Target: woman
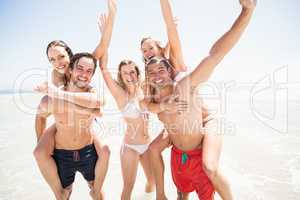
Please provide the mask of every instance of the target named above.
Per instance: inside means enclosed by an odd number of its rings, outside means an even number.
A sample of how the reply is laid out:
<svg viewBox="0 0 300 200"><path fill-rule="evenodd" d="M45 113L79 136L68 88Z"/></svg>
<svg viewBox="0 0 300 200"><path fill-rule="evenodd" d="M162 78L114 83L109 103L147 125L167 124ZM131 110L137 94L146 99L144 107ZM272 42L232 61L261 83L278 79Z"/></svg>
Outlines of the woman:
<svg viewBox="0 0 300 200"><path fill-rule="evenodd" d="M116 82L112 77L106 66L107 64L107 58L101 62L101 72L106 84L115 100L119 109L120 110L127 125L120 153L122 173L123 177L123 188L121 196L121 200L127 200L131 199L131 195L136 178L138 163L140 162L144 170L147 181L145 189L146 194L154 191L154 180L151 169L148 147L150 140L148 132L148 122L147 115L140 102L143 100L143 94L140 86L141 82L140 78L141 74L137 66L133 61L127 60L120 62L118 69L118 79Z"/></svg>
<svg viewBox="0 0 300 200"><path fill-rule="evenodd" d="M48 95L68 101L77 105L82 109L89 108L93 108L97 111L102 103L95 92L89 93L70 93L61 91L57 88L69 82L70 77L68 67L69 69L70 59L73 55L71 50L65 42L61 41L52 41L47 47L46 53L49 60L53 67L52 76L52 82L54 86L49 86L45 84L37 88L38 91L48 93ZM62 187L57 172L57 168L55 162L52 157L52 153L55 145L54 142L54 138L56 131L55 123L43 132L45 128L46 122L38 123L41 119L36 117L36 128L38 143L34 151L34 155L36 159L41 172L53 191L57 199L67 199L69 195L65 191ZM109 153L108 146L101 144L100 140L96 134L93 141L99 158L96 164L95 171L95 177L94 188L98 189L90 193L94 199L103 198L103 194L101 192L102 185L107 171L110 151ZM100 43L94 53L94 55L97 59L101 57L108 47L111 35L111 31L116 10L116 5L114 0L108 0L109 16L109 25L106 32L103 33Z"/></svg>
<svg viewBox="0 0 300 200"><path fill-rule="evenodd" d="M144 38L141 42L141 49L145 63L152 57L157 56L164 57L168 59L173 67L173 78L176 82L178 78L178 72L186 70L186 66L184 63L181 48L179 37L177 30L177 26L174 22L171 7L168 0L160 0L163 16L167 27L168 41L167 48L162 48L159 42L154 40L151 38ZM219 195L224 199L232 199L232 196L229 184L219 171L218 166L222 145L222 137L217 134L205 134L203 142L203 166L206 173L210 179ZM151 157L153 165L153 171L156 183L156 191L158 199L166 199L164 188L164 164L160 153L171 144L168 143L168 135L164 130L153 141L150 146ZM209 128L205 126L212 120L206 108L202 107L203 128ZM151 105L147 108L152 111ZM148 85L148 90L152 90L151 89Z"/></svg>

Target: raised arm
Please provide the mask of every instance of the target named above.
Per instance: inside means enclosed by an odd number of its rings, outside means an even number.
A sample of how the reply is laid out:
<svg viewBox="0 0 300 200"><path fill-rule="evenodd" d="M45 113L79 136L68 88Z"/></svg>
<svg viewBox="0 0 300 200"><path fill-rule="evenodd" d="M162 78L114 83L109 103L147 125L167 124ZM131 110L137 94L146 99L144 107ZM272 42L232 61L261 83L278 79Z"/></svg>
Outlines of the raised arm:
<svg viewBox="0 0 300 200"><path fill-rule="evenodd" d="M177 26L174 20L171 7L169 0L160 0L161 7L164 20L166 25L168 38L168 43L170 47L170 53L169 58L176 72L185 71L187 69L183 58L181 44L179 37L178 31L177 30Z"/></svg>
<svg viewBox="0 0 300 200"><path fill-rule="evenodd" d="M100 67L102 75L106 84L112 95L115 99L118 104L120 104L120 102L118 102L126 96L126 94L123 88L120 87L117 82L113 79L111 74L107 67L108 61L108 56L107 52L106 52L100 61Z"/></svg>
<svg viewBox="0 0 300 200"><path fill-rule="evenodd" d="M196 86L199 84L208 80L214 69L222 60L227 53L231 50L238 41L248 25L256 5L256 0L240 0L241 6L242 4L242 9L241 13L229 31L224 34L213 46L210 51L208 56L202 60L196 68L190 75L191 86Z"/></svg>
<svg viewBox="0 0 300 200"><path fill-rule="evenodd" d="M117 8L116 4L116 0L107 0L108 6L108 16L106 21L106 15L101 15L99 23L100 28L100 29L102 36L98 45L94 51L93 54L97 59L100 59L105 53L108 49L110 42L112 34L113 26L115 18ZM105 19L105 23L102 22ZM100 25L101 22L102 26Z"/></svg>

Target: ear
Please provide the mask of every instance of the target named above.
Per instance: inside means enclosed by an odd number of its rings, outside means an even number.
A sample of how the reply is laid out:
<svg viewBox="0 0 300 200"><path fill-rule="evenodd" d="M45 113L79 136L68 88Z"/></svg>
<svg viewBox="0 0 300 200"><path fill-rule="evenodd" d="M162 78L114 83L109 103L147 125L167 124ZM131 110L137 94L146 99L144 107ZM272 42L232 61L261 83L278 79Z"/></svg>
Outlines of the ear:
<svg viewBox="0 0 300 200"><path fill-rule="evenodd" d="M72 74L72 70L69 66L69 70L68 68L69 71L70 76Z"/></svg>
<svg viewBox="0 0 300 200"><path fill-rule="evenodd" d="M173 69L170 65L170 67L168 67L167 72L168 70L169 74L172 74L173 73Z"/></svg>

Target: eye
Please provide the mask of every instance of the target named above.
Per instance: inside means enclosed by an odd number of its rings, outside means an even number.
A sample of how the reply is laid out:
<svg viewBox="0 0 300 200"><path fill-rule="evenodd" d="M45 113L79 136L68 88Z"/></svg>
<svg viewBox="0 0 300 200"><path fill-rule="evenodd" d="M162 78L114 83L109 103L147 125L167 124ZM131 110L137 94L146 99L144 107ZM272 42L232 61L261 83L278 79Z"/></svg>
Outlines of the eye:
<svg viewBox="0 0 300 200"><path fill-rule="evenodd" d="M64 59L65 57L65 55L60 55L59 54L58 59Z"/></svg>
<svg viewBox="0 0 300 200"><path fill-rule="evenodd" d="M49 60L51 63L55 61L55 59L54 58L50 58Z"/></svg>

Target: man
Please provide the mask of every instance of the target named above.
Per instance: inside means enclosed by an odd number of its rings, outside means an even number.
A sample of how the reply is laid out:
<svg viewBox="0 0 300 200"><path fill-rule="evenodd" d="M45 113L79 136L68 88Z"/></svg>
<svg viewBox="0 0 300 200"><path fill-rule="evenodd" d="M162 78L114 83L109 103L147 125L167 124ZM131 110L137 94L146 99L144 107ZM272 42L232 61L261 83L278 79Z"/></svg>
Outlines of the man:
<svg viewBox="0 0 300 200"><path fill-rule="evenodd" d="M202 167L202 146L204 130L203 131L202 106L202 101L197 97L196 88L202 83L206 82L215 68L222 60L238 41L248 24L250 20L256 4L256 0L240 0L242 7L242 12L229 31L222 36L213 46L208 56L202 60L193 72L179 81L175 85L171 78L171 66L166 59L156 57L151 59L146 66L146 72L149 82L155 91L154 102L159 103L174 95L178 96L178 101L187 101L188 107L186 111L179 113L172 113L164 111L158 114L159 118L163 123L168 134L165 138L162 133L158 137L160 141L154 140L155 147L150 147L152 154L152 163L157 185L162 187L159 192L157 190L157 199L166 199L163 189L163 165L160 153L162 149L166 148L170 144L172 144L171 166L173 180L177 188L183 195L180 199L188 199L188 193L196 190L198 197L202 200L213 200L214 188L212 184ZM160 151L154 151L156 146Z"/></svg>
<svg viewBox="0 0 300 200"><path fill-rule="evenodd" d="M51 98L48 96L44 96L41 101L38 108L38 117L45 119L39 121L45 121L48 116L53 115L55 119L57 132L55 135L55 148L53 157L57 166L59 177L65 194L69 197L71 193L72 184L74 180L76 171L79 171L88 182L91 189L91 195L93 199L99 199L100 194L94 192L99 190L94 188L95 172L95 167L98 157L93 142L93 137L94 135L91 130L92 121L95 119L95 115L99 115L100 113L99 109L87 108L82 107L57 98ZM89 84L96 68L96 59L90 53L80 53L73 56L69 67L70 69L70 81L64 89L65 91L72 92L91 92L92 88ZM43 130L39 130L40 133Z"/></svg>

